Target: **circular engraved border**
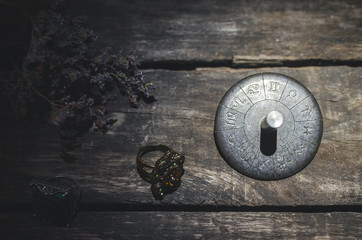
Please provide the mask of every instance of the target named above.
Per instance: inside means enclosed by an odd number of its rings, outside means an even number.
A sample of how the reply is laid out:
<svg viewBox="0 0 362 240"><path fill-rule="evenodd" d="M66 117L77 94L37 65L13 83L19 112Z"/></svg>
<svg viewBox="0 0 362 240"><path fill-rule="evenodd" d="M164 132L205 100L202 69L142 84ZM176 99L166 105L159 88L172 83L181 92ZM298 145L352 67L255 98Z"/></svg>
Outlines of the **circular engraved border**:
<svg viewBox="0 0 362 240"><path fill-rule="evenodd" d="M261 73L249 76L239 81L230 88L223 97L218 107L215 118L214 135L216 145L219 152L226 162L233 168L239 172L249 177L261 180L276 180L285 178L295 174L305 168L315 156L321 142L323 130L323 124L322 115L318 103L310 92L305 86L294 79L284 75L275 73ZM260 151L248 138L245 131L245 117L248 112L256 103L269 100L274 100L286 106L292 114L295 125L293 131L292 137L279 148L276 153L270 156L265 156Z"/></svg>

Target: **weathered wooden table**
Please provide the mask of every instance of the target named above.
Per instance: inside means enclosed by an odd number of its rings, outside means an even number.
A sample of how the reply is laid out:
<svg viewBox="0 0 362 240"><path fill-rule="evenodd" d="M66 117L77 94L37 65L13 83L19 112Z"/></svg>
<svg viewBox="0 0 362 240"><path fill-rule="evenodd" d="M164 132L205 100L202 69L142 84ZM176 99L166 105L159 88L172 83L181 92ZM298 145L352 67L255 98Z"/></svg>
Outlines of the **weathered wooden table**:
<svg viewBox="0 0 362 240"><path fill-rule="evenodd" d="M104 135L90 133L84 136L78 160L71 165L60 158L60 142L52 125L44 123L34 123L28 126L12 125L1 126L0 207L0 239L140 239L153 238L176 239L280 239L362 239L362 196L361 192L362 146L362 3L358 1L274 1L134 1L98 0L78 3L71 12L90 16L89 22L99 36L98 46L131 49L142 59L145 76L155 85L157 102L150 104L142 103L138 109L130 108L126 97L117 99L111 107L118 119L112 130ZM324 120L324 134L320 148L315 158L303 171L289 178L277 181L259 181L243 176L228 166L218 153L213 138L214 117L220 99L231 86L245 76L261 72L275 72L289 75L306 85L316 98L321 108ZM30 180L34 178L61 175L76 178L86 191L80 211L72 227L66 228L48 226L32 216ZM153 200L149 185L137 175L135 161L138 148L144 144L167 143L186 156L185 171L180 188L160 201Z"/></svg>

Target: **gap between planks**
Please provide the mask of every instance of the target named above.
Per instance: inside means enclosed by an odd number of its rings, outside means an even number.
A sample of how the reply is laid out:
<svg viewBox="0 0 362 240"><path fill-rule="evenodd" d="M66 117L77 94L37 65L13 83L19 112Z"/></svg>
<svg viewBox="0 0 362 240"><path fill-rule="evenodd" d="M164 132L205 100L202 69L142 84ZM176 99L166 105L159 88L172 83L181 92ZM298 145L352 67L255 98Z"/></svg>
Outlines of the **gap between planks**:
<svg viewBox="0 0 362 240"><path fill-rule="evenodd" d="M182 60L170 60L148 61L142 61L140 67L142 70L161 69L178 71L191 70L195 70L199 68L228 68L232 69L251 68L286 67L298 68L307 67L329 67L333 66L337 67L339 66L358 67L362 67L362 60L345 60L309 59L304 59L282 58L267 56L261 58L257 57L253 58L240 56L235 56L232 60L228 59L222 60L212 60L208 61L198 60L190 60L186 61Z"/></svg>
<svg viewBox="0 0 362 240"><path fill-rule="evenodd" d="M306 206L308 205L288 206L290 205L282 206L273 205L249 206L229 206L221 205L217 206L213 205L183 205L159 204L155 205L147 204L121 204L99 203L92 203L90 204L82 204L79 208L79 212L242 212L281 213L283 212L288 213L321 213L344 212L351 212L362 213L362 205L314 205ZM1 204L0 207L2 213L17 212L28 212L33 210L32 204L26 203L22 204Z"/></svg>

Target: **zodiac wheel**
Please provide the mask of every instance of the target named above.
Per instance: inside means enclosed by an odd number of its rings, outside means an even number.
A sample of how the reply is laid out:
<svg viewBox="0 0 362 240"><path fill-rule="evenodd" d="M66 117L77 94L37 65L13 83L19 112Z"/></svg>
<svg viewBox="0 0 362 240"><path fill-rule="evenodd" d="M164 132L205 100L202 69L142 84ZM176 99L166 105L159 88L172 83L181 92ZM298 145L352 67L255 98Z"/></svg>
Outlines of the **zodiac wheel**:
<svg viewBox="0 0 362 240"><path fill-rule="evenodd" d="M261 73L243 78L228 90L222 99L218 107L215 119L214 136L218 150L227 163L239 172L253 178L263 180L275 180L288 177L298 172L308 165L317 152L322 138L323 126L322 114L317 102L309 90L295 79L284 75L273 73Z"/></svg>

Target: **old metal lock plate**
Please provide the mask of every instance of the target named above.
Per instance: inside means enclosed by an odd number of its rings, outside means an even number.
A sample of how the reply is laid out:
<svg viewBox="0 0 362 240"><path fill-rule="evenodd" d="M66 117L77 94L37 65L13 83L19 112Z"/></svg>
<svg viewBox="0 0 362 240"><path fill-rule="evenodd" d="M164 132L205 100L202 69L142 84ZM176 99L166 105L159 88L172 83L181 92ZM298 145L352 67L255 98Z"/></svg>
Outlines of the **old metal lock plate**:
<svg viewBox="0 0 362 240"><path fill-rule="evenodd" d="M241 173L253 178L263 180L275 180L288 177L298 172L308 165L317 152L322 138L323 124L321 112L317 102L307 88L294 79L284 75L273 73L261 73L244 78L229 89L222 99L216 113L214 133L216 145L222 157L235 169Z"/></svg>

